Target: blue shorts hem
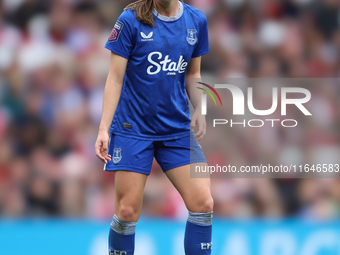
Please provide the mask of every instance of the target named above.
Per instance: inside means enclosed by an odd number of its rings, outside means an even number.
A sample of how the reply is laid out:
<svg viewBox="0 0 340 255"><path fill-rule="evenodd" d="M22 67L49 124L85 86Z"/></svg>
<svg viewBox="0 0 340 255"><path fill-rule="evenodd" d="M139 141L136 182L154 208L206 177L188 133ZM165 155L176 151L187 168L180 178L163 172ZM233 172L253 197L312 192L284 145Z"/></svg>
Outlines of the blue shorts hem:
<svg viewBox="0 0 340 255"><path fill-rule="evenodd" d="M140 169L132 168L134 167L124 166L114 167L106 166L104 170L105 171L114 171L112 172L117 171L127 171L139 173L147 175L150 175L151 168L150 170Z"/></svg>
<svg viewBox="0 0 340 255"><path fill-rule="evenodd" d="M110 127L109 132L117 136L128 138L130 138L142 141L166 141L179 139L190 136L190 129L189 131L185 131L174 135L154 136L136 135L132 133L128 133L121 131L113 129L115 128Z"/></svg>
<svg viewBox="0 0 340 255"><path fill-rule="evenodd" d="M206 163L206 160L204 159L194 159L196 160L191 160L189 163L186 159L186 161L178 162L176 164L172 164L172 165L168 167L164 167L163 172L165 172L174 168L179 167L186 165L188 165L196 163Z"/></svg>

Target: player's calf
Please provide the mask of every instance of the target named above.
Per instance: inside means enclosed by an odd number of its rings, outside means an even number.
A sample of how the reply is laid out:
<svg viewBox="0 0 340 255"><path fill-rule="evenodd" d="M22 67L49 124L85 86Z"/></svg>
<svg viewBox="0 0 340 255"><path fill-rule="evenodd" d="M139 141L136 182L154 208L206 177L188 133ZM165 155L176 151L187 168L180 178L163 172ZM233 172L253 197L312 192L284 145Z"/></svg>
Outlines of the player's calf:
<svg viewBox="0 0 340 255"><path fill-rule="evenodd" d="M186 255L206 255L211 254L212 246L211 238L212 234L212 220L213 200L210 195L206 197L202 196L194 200L188 209L195 211L196 212L189 212L188 220L187 222L184 242L185 246L185 251Z"/></svg>
<svg viewBox="0 0 340 255"><path fill-rule="evenodd" d="M134 253L135 228L137 224L137 222L127 222L120 219L115 215L114 215L112 220L111 225L109 236L109 255L133 255Z"/></svg>
<svg viewBox="0 0 340 255"><path fill-rule="evenodd" d="M184 240L185 252L186 255L207 255L211 254L212 246L211 238L212 236L212 211L205 213L197 213L189 212L188 220L186 225L185 238Z"/></svg>

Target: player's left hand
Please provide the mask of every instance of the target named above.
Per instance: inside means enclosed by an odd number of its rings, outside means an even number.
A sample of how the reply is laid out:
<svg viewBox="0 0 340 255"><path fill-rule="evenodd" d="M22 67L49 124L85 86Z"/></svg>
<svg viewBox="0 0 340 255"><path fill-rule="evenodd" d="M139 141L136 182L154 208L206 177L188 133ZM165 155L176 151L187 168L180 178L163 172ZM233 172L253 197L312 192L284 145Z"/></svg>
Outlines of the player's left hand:
<svg viewBox="0 0 340 255"><path fill-rule="evenodd" d="M192 117L191 124L191 131L194 132L196 125L198 126L198 130L195 134L196 141L198 141L202 139L206 132L206 123L205 116L201 114L201 110L198 108L196 108L194 113Z"/></svg>

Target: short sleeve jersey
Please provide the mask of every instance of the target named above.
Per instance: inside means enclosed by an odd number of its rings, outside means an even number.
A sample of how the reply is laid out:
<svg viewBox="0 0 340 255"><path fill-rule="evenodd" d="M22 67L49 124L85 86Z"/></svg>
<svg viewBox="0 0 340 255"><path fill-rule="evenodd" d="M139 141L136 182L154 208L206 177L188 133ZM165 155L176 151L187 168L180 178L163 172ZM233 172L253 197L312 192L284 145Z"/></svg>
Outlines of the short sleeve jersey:
<svg viewBox="0 0 340 255"><path fill-rule="evenodd" d="M167 140L180 138L188 135L190 128L190 114L188 101L185 91L185 79L186 71L191 59L201 56L209 52L207 21L205 15L197 9L179 1L180 9L177 15L173 17L165 17L154 11L155 27L137 21L133 10L125 10L118 19L105 46L106 48L128 60L121 96L109 132L119 135L146 140Z"/></svg>

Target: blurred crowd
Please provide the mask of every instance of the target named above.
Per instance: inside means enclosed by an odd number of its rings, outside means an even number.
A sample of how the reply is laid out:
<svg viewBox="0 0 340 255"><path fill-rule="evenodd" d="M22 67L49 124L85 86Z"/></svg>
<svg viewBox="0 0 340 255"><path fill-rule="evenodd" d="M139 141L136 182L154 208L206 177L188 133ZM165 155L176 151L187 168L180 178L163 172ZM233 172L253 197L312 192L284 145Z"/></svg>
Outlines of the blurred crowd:
<svg viewBox="0 0 340 255"><path fill-rule="evenodd" d="M100 120L103 91L111 54L104 46L112 28L123 9L132 0L0 0L0 217L90 217L100 219L110 219L114 213L114 174L102 171L103 165L95 156L94 145ZM340 76L340 2L335 0L187 0L185 2L203 11L208 18L209 36L211 53L203 57L202 68L203 75L225 78L281 77L297 78L308 77L329 77L336 78ZM338 179L221 179L212 179L212 191L215 202L214 216L237 218L270 217L300 217L314 219L332 219L340 216L340 184ZM227 164L236 158L246 164L258 163L262 156L278 157L276 163L284 162L287 157L302 161L304 148L309 147L323 149L313 151L316 156L329 155L339 163L340 115L340 84L321 87L318 92L319 97L313 101L313 107L318 108L320 113L316 118L316 128L285 134L280 128L253 133L232 132L227 136L228 144L217 145L218 137L208 133L209 139L203 139L201 145L207 151L206 156L209 164ZM152 217L186 218L187 212L178 193L155 163L145 189L143 215ZM249 145L261 139L263 147ZM298 139L303 132L309 132L304 140ZM229 156L221 156L221 150Z"/></svg>

